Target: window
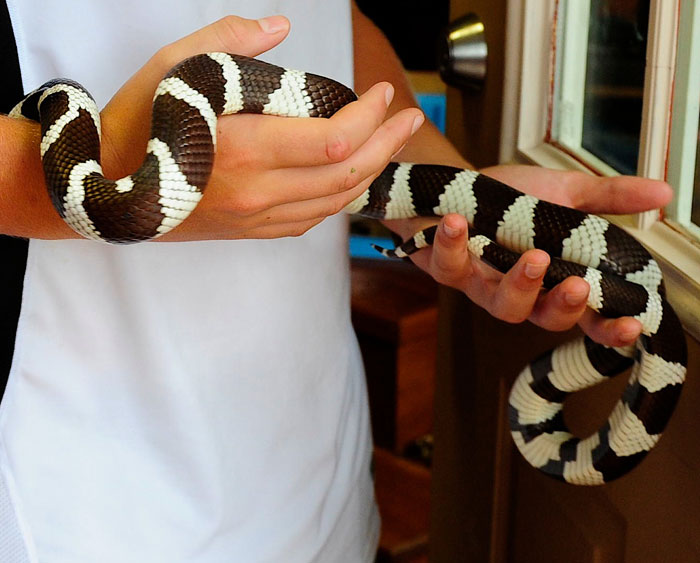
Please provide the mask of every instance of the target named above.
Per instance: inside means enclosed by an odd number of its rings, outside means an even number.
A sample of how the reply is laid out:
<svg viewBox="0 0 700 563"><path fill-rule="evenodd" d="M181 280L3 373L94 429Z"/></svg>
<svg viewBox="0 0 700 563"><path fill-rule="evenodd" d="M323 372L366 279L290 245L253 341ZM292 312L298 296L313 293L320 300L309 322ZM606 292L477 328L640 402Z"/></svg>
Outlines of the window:
<svg viewBox="0 0 700 563"><path fill-rule="evenodd" d="M675 189L673 204L663 211L613 219L645 244L663 265L669 296L686 327L696 338L700 338L700 316L697 305L700 293L700 71L700 0L509 0L502 160L528 161L548 167L578 169L604 175L635 174L667 180Z"/></svg>
<svg viewBox="0 0 700 563"><path fill-rule="evenodd" d="M649 7L649 0L618 2L614 0L561 0L558 6L555 58L554 89L552 112L551 139L603 173L635 174L637 170L641 125Z"/></svg>

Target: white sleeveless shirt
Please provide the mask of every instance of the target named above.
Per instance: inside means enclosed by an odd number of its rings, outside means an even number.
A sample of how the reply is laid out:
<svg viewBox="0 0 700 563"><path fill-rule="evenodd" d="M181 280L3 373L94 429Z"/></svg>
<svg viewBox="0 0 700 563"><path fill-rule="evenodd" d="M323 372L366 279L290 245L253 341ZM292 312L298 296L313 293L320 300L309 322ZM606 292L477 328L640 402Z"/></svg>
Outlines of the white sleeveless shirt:
<svg viewBox="0 0 700 563"><path fill-rule="evenodd" d="M371 452L365 385L357 346L350 323L346 220L334 216L300 238L263 241L152 243L120 247L87 241L31 241L14 360L0 414L0 545L2 562L37 561L50 563L113 562L348 562L373 560L378 528L369 465ZM252 18L281 12L292 19L292 34L282 45L261 59L333 77L349 85L352 77L350 12L347 0L177 0L67 1L10 0L8 4L16 36L25 91L55 76L68 76L87 86L102 107L117 90L158 48L231 12Z"/></svg>

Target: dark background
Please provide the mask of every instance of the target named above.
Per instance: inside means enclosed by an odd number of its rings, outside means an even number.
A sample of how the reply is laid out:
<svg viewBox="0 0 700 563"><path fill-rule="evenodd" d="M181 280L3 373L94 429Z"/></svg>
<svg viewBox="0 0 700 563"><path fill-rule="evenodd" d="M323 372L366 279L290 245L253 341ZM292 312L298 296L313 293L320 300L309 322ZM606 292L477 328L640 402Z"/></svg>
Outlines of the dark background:
<svg viewBox="0 0 700 563"><path fill-rule="evenodd" d="M385 33L397 52L405 68L409 70L437 70L436 45L441 34L448 24L449 12L449 4L447 0L432 0L428 2L416 0L356 0L359 8L366 15Z"/></svg>

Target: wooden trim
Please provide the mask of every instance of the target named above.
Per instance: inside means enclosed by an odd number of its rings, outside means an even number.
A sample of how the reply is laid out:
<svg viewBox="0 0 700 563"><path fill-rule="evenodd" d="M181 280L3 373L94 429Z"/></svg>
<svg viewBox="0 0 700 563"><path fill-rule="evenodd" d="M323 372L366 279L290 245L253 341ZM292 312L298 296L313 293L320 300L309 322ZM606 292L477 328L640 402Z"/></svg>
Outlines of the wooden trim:
<svg viewBox="0 0 700 563"><path fill-rule="evenodd" d="M506 38L504 68L504 82L502 120L501 126L499 162L509 162L514 161L517 143L517 137L521 100L520 92L521 86L521 74L520 70L522 65L521 57L522 51L521 47L522 39L521 35L523 12L523 0L508 0L506 11Z"/></svg>

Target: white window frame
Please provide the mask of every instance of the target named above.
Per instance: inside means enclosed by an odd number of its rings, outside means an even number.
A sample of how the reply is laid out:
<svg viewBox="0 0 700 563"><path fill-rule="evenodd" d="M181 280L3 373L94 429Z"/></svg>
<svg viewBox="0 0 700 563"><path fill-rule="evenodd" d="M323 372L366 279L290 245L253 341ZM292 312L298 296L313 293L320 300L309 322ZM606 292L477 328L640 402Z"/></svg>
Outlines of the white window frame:
<svg viewBox="0 0 700 563"><path fill-rule="evenodd" d="M556 169L572 169L593 173L591 168L547 141L551 105L554 56L553 49L556 0L508 0L506 59L502 135L500 158L502 162L525 162ZM665 180L671 135L671 113L676 55L676 43L680 4L688 1L651 0L650 31L648 45L638 173L646 177ZM676 310L687 331L696 339L700 339L700 246L667 222L659 220L659 212L653 211L631 216L607 217L624 228L649 248L663 269L669 300ZM602 169L594 173L605 173Z"/></svg>

